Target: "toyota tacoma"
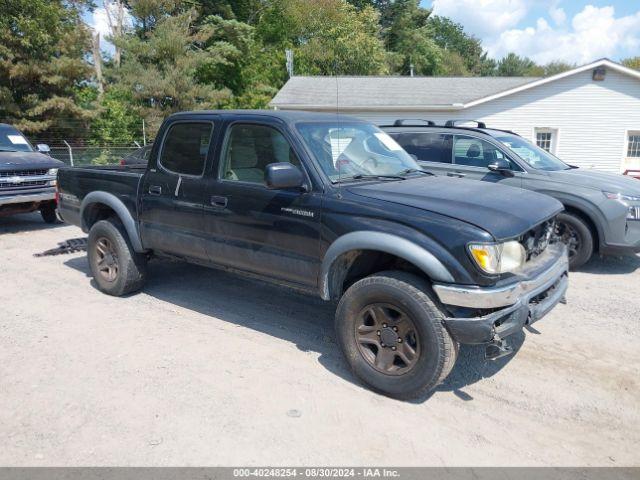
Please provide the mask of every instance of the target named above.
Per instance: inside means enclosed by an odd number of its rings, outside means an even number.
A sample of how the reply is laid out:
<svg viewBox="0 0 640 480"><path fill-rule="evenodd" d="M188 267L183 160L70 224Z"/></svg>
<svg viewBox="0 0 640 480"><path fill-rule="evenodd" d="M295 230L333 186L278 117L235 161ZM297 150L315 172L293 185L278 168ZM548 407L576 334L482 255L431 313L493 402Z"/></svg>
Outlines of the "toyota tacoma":
<svg viewBox="0 0 640 480"><path fill-rule="evenodd" d="M64 220L88 231L88 262L98 288L109 295L124 295L144 287L147 260L158 256L227 269L300 289L337 303L335 321L337 340L355 374L373 389L396 398L413 398L433 389L451 372L460 344L485 344L490 359L511 353L506 338L547 314L564 297L568 282L568 259L565 246L554 239L554 223L563 206L552 197L505 186L487 190L480 183L438 177L425 172L393 139L372 124L345 116L300 112L268 111L202 111L170 115L160 128L146 167L62 168L58 174L59 210Z"/></svg>

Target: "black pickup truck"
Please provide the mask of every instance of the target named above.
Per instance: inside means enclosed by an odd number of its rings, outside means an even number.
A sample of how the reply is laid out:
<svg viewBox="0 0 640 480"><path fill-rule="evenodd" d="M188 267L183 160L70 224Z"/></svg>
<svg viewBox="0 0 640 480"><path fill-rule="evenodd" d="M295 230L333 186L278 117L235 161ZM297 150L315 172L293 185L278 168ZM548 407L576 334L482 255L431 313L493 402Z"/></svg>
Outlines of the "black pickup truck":
<svg viewBox="0 0 640 480"><path fill-rule="evenodd" d="M411 398L431 390L449 374L457 357L459 343L487 344L487 357L494 358L511 352L505 338L545 315L564 297L568 280L567 248L553 238L554 220L563 208L559 202L541 194L504 186L488 189L481 183L433 176L421 170L413 158L377 127L354 118L325 114L272 111L211 111L174 114L163 123L146 167L64 168L58 174L60 216L89 233L88 260L98 288L111 295L123 295L143 287L149 258L165 256L246 273L320 295L324 300L337 302L336 321L337 339L356 375L377 391L399 398Z"/></svg>

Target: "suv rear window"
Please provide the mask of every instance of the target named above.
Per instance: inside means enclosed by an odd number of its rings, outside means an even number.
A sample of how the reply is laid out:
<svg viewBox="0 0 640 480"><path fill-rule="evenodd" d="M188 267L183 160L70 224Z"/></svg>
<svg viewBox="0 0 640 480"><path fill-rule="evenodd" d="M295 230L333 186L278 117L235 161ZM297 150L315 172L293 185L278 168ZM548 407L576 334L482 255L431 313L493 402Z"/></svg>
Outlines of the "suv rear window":
<svg viewBox="0 0 640 480"><path fill-rule="evenodd" d="M451 135L439 133L408 133L392 133L390 134L403 148L408 153L415 156L420 161L426 161L442 163L452 163Z"/></svg>

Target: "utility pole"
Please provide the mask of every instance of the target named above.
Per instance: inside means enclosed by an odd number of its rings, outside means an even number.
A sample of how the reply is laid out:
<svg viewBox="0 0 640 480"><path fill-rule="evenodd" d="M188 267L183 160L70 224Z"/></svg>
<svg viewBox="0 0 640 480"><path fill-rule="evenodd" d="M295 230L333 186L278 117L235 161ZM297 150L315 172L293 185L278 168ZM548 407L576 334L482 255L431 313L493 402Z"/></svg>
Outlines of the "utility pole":
<svg viewBox="0 0 640 480"><path fill-rule="evenodd" d="M290 78L294 76L294 63L293 52L290 48L285 51L286 55L286 67L288 74Z"/></svg>
<svg viewBox="0 0 640 480"><path fill-rule="evenodd" d="M98 91L100 98L104 93L104 79L102 69L102 59L100 49L100 33L96 32L92 37L92 54L94 62L94 67L96 78Z"/></svg>

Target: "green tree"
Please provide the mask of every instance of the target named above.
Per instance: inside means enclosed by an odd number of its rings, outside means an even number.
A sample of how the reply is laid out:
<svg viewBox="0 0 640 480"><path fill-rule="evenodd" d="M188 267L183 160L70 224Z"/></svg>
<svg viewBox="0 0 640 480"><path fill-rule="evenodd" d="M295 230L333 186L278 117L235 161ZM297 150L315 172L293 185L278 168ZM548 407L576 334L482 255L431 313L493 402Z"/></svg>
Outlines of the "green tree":
<svg viewBox="0 0 640 480"><path fill-rule="evenodd" d="M386 72L386 55L380 36L379 15L372 7L367 6L360 10L344 0L320 0L312 2L304 0L274 0L262 18L257 31L267 46L278 48L284 61L284 50L289 47L295 51L296 74L319 75L363 75L380 74Z"/></svg>
<svg viewBox="0 0 640 480"><path fill-rule="evenodd" d="M229 88L236 94L242 92L252 80L244 75L247 65L255 60L256 48L254 28L247 24L233 19L227 20L219 16L208 16L201 26L201 34L206 37L205 48L209 55L203 59L203 63L199 66L199 76L201 80L221 88Z"/></svg>
<svg viewBox="0 0 640 480"><path fill-rule="evenodd" d="M520 57L514 53L510 53L500 60L497 65L497 72L499 76L526 76L538 73L533 71L536 65L532 60L526 57Z"/></svg>
<svg viewBox="0 0 640 480"><path fill-rule="evenodd" d="M97 113L94 119L91 123L90 134L91 143L96 145L115 144L122 144L133 145L135 141L139 141L142 137L142 120L135 109L130 108L133 101L133 97L131 92L114 87L110 87L105 93L99 101Z"/></svg>
<svg viewBox="0 0 640 480"><path fill-rule="evenodd" d="M550 76L554 75L576 68L576 65L568 63L561 61L553 61L548 63L542 67L543 76Z"/></svg>
<svg viewBox="0 0 640 480"><path fill-rule="evenodd" d="M115 75L120 87L131 92L133 102L137 106L142 117L146 119L151 135L155 134L163 118L170 113L182 110L210 108L217 108L229 100L231 95L230 91L207 82L205 67L218 52L206 47L207 42L213 34L211 29L199 29L194 26L196 15L195 9L175 15L156 19L154 28L142 37L131 33L120 40L123 51L123 62Z"/></svg>
<svg viewBox="0 0 640 480"><path fill-rule="evenodd" d="M385 8L382 18L382 23L385 27L383 34L386 46L390 53L391 71L405 75L409 73L412 67L415 73L421 75L432 75L436 74L442 61L444 52L437 44L433 37L433 31L428 21L430 10L420 7L420 0L396 0Z"/></svg>
<svg viewBox="0 0 640 480"><path fill-rule="evenodd" d="M466 70L470 73L476 75L481 74L485 57L480 40L466 33L461 24L456 23L445 17L435 16L431 16L428 21L434 42L445 51L444 57L450 56L451 52L455 53L454 58L458 57L462 59ZM449 60L449 64L458 60Z"/></svg>
<svg viewBox="0 0 640 480"><path fill-rule="evenodd" d="M0 118L31 135L45 136L54 127L57 135L71 138L86 127L91 111L76 104L75 95L79 87L90 79L91 68L86 60L90 47L90 35L80 19L80 9L85 6L83 2L67 2L51 0L4 0L0 17Z"/></svg>
<svg viewBox="0 0 640 480"><path fill-rule="evenodd" d="M626 67L638 70L640 70L640 56L635 56L637 57L632 57L624 59L621 61L622 65L626 66Z"/></svg>
<svg viewBox="0 0 640 480"><path fill-rule="evenodd" d="M202 17L207 17L212 15L219 16L225 19L231 19L252 25L258 21L260 16L269 4L269 0L200 0L198 7Z"/></svg>

